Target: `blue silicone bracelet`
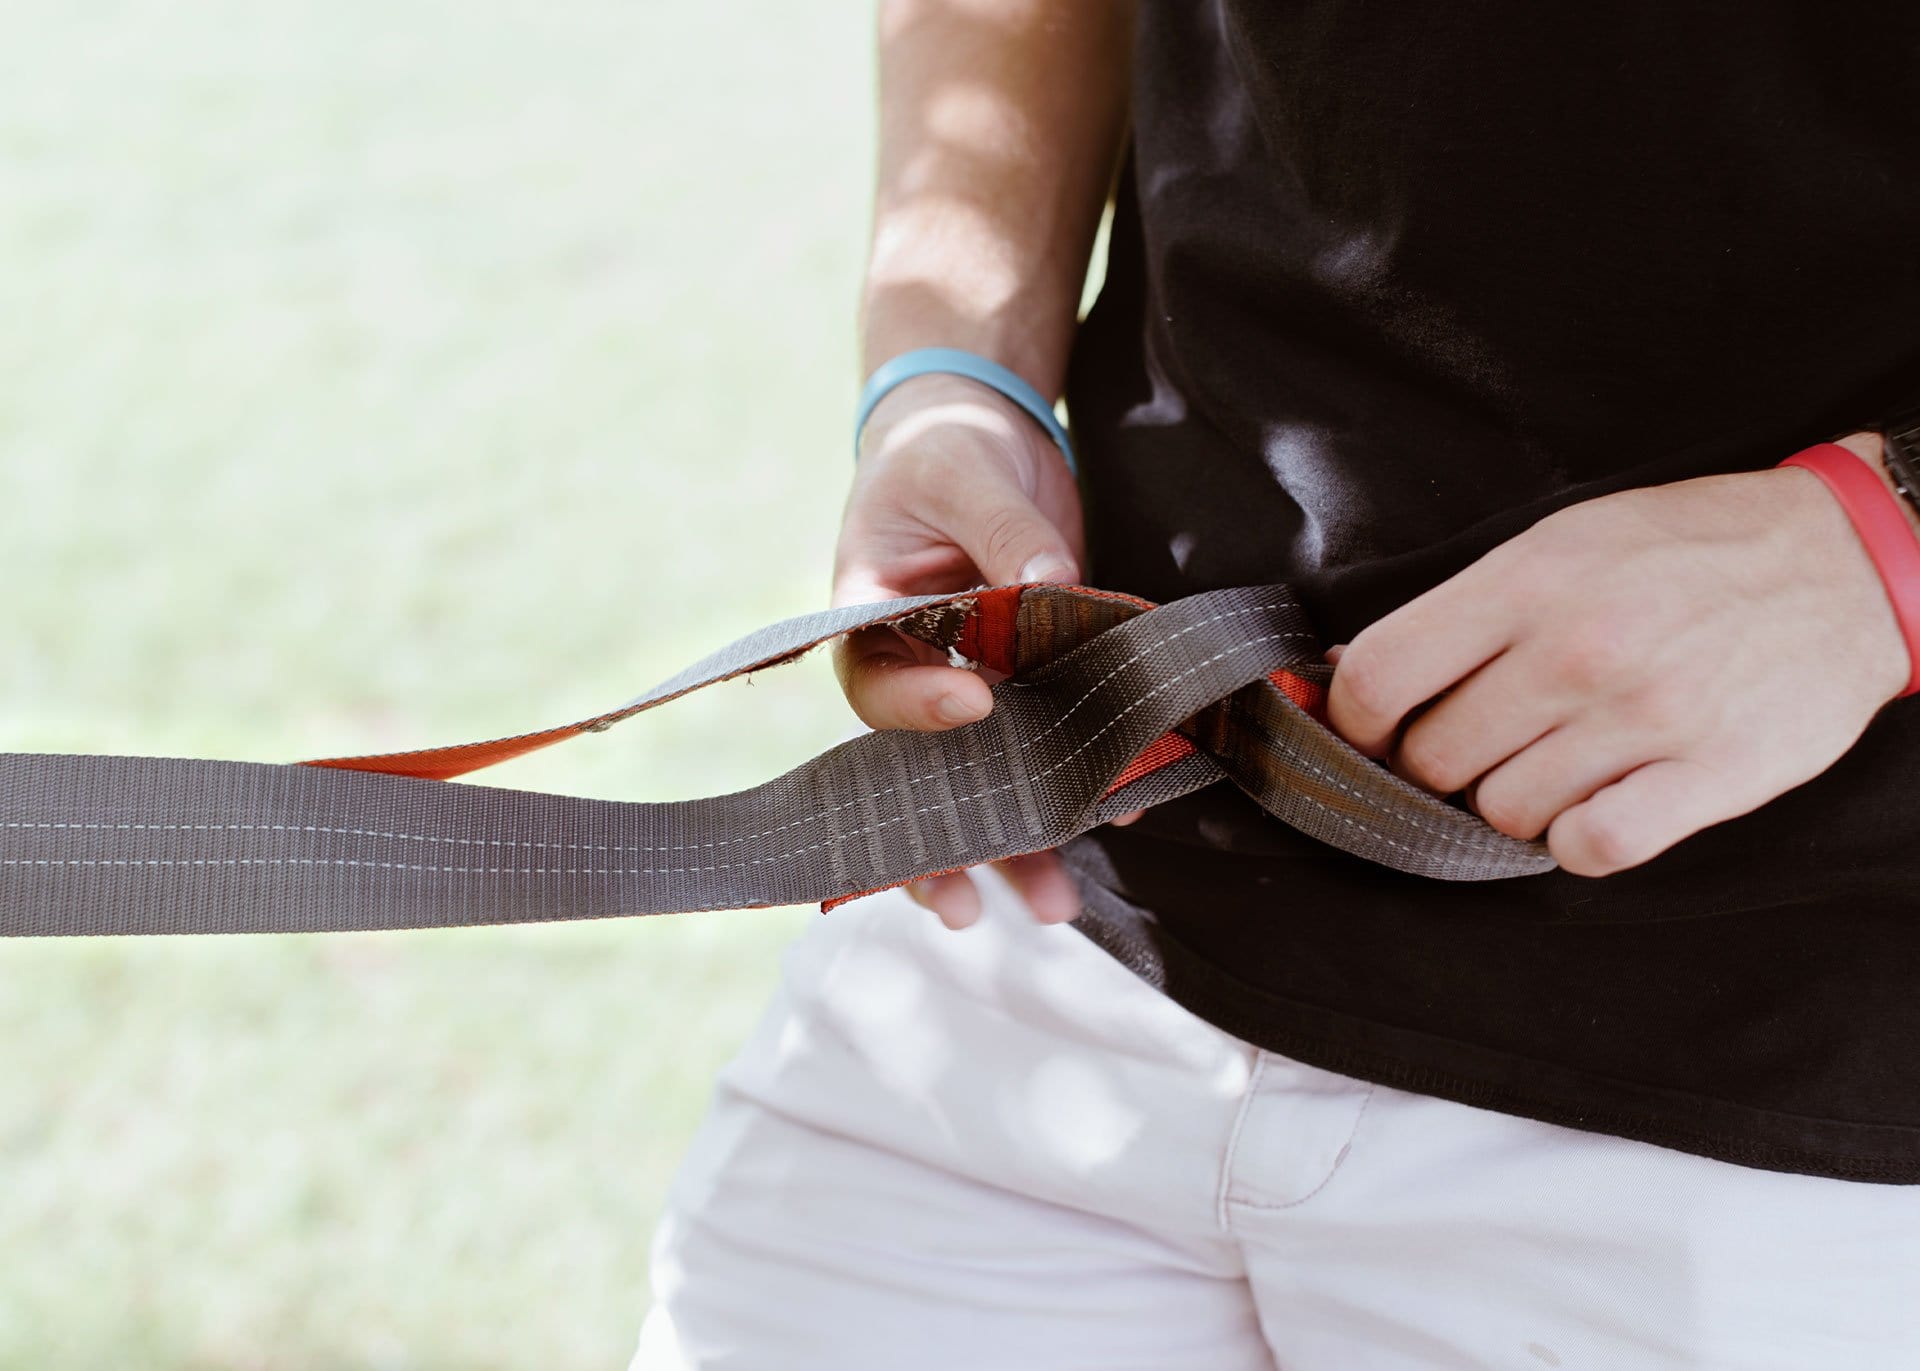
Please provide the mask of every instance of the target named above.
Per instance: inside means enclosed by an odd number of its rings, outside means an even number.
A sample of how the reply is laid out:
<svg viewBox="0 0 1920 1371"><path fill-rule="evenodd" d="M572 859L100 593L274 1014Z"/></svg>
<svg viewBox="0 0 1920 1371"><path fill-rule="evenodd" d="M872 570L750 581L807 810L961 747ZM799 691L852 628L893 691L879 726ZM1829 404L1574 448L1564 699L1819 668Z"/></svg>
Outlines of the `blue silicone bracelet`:
<svg viewBox="0 0 1920 1371"><path fill-rule="evenodd" d="M883 397L905 381L929 373L955 374L982 383L1018 405L1040 424L1060 450L1071 472L1077 476L1077 465L1068 433L1040 392L1009 368L972 352L948 347L926 347L905 352L881 364L867 380L859 398L854 428L855 451L857 455L860 436L873 409Z"/></svg>

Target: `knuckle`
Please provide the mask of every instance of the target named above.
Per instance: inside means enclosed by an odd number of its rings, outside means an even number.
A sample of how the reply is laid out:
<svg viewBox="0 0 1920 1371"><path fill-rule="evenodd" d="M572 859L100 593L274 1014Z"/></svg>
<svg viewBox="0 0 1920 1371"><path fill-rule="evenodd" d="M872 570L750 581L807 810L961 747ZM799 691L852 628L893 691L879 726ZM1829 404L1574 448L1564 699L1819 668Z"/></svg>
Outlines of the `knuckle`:
<svg viewBox="0 0 1920 1371"><path fill-rule="evenodd" d="M1475 796L1475 810L1488 826L1507 836L1528 841L1539 834L1541 825L1521 797L1483 790Z"/></svg>
<svg viewBox="0 0 1920 1371"><path fill-rule="evenodd" d="M1685 688L1668 679L1656 679L1645 683L1627 695L1621 706L1627 724L1636 736L1654 741L1664 741L1680 736L1690 707L1698 703L1696 697Z"/></svg>
<svg viewBox="0 0 1920 1371"><path fill-rule="evenodd" d="M1560 641L1554 653L1554 670L1561 683L1582 694L1593 692L1619 678L1623 664L1631 660L1632 643L1630 627L1610 617L1594 616L1580 623Z"/></svg>
<svg viewBox="0 0 1920 1371"><path fill-rule="evenodd" d="M979 530L982 552L988 561L996 565L1011 561L1022 551L1022 544L1027 532L1026 524L1016 511L1002 507L990 511L984 516Z"/></svg>
<svg viewBox="0 0 1920 1371"><path fill-rule="evenodd" d="M1620 818L1602 815L1589 818L1580 828L1579 843L1587 858L1587 869L1599 872L1618 870L1633 865L1638 860L1640 840L1630 824Z"/></svg>
<svg viewBox="0 0 1920 1371"><path fill-rule="evenodd" d="M1347 706L1354 715L1369 722L1383 718L1392 706L1392 689L1385 663L1379 653L1373 650L1363 632L1350 642L1340 657L1335 674L1336 683L1344 693Z"/></svg>
<svg viewBox="0 0 1920 1371"><path fill-rule="evenodd" d="M843 691L850 705L863 722L874 728L888 727L897 711L900 682L897 673L901 660L888 654L877 651L850 657L843 670Z"/></svg>
<svg viewBox="0 0 1920 1371"><path fill-rule="evenodd" d="M1451 752L1443 743L1416 732L1408 735L1399 749L1399 758L1402 770L1417 781L1444 794L1459 790L1470 778L1457 775L1458 765Z"/></svg>

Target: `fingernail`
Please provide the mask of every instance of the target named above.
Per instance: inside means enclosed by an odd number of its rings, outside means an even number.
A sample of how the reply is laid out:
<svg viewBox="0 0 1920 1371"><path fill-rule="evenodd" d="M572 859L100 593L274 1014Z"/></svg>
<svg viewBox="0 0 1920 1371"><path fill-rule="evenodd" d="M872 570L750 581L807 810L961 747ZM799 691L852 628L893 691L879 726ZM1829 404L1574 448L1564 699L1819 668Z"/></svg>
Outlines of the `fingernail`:
<svg viewBox="0 0 1920 1371"><path fill-rule="evenodd" d="M1073 579L1075 574L1072 564L1054 554L1040 554L1031 559L1022 567L1016 580L1023 582L1065 581Z"/></svg>
<svg viewBox="0 0 1920 1371"><path fill-rule="evenodd" d="M977 708L969 704L956 694L949 693L941 696L936 703L935 712L940 719L951 724L961 724L974 721L985 716Z"/></svg>

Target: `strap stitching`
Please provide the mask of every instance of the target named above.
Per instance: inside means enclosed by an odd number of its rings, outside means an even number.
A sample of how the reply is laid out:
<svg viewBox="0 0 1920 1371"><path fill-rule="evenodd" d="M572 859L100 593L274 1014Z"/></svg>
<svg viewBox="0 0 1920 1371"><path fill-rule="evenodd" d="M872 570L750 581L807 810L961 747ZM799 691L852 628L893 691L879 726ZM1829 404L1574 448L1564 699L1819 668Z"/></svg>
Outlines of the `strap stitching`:
<svg viewBox="0 0 1920 1371"><path fill-rule="evenodd" d="M743 845L788 829L812 824L868 800L878 800L904 787L911 788L942 774L951 776L989 760L977 758L958 763L946 771L918 776L754 834L684 845L550 843L537 840L478 839L308 825L244 824L137 824L0 822L3 828L169 831L241 831L308 832L432 843L636 853L692 851ZM1180 629L1146 647L1095 683L1047 728L1019 742L1017 750L1022 752L1058 727L1087 700L1123 670L1189 632L1229 619L1283 607L1282 601L1249 608L1231 609ZM1294 632L1256 640L1262 642L1282 638L1312 638L1312 633Z"/></svg>
<svg viewBox="0 0 1920 1371"><path fill-rule="evenodd" d="M1501 835L1506 840L1491 839L1478 832L1455 832L1421 823L1410 816L1396 812L1394 816L1407 826L1436 837L1444 842L1494 854L1504 854L1510 851L1510 844L1522 844L1523 840ZM1272 742L1285 747L1288 755L1296 764L1364 804L1369 799L1358 788L1342 782L1336 774L1312 763L1303 752L1275 733L1268 733ZM1411 845L1398 842L1375 829L1310 796L1296 794L1295 798L1374 837L1407 851L1415 851Z"/></svg>
<svg viewBox="0 0 1920 1371"><path fill-rule="evenodd" d="M808 845L785 853L736 862L667 868L465 867L374 861L359 859L297 858L104 859L0 858L0 865L70 866L269 865L359 866L450 874L567 875L674 875L742 868L788 859L874 833L914 816L936 812L949 806L926 806L836 836L825 842ZM1261 636L1229 647L1159 683L1127 705L1097 731L1053 765L1028 777L1029 782L1047 777L1077 758L1129 713L1155 695L1209 665L1259 644L1303 635L1295 633L1280 633ZM953 799L952 805L970 802L1014 788L1012 782Z"/></svg>

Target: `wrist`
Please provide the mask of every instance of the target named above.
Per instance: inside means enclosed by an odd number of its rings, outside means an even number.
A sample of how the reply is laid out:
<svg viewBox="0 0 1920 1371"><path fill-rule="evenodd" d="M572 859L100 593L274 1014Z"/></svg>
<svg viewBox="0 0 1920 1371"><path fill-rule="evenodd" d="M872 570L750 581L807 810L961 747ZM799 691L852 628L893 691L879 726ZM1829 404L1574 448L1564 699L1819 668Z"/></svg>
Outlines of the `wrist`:
<svg viewBox="0 0 1920 1371"><path fill-rule="evenodd" d="M915 376L897 385L876 403L859 436L858 460L864 464L874 455L911 443L917 437L940 426L957 423L982 431L1010 445L1025 441L1044 446L1048 440L1034 428L1033 420L1008 398L980 382L955 374L934 372Z"/></svg>
<svg viewBox="0 0 1920 1371"><path fill-rule="evenodd" d="M1867 610L1868 598L1858 600L1864 611L1860 621L1874 642L1866 667L1885 688L1880 697L1883 701L1920 692L1920 535L1907 515L1906 502L1890 487L1865 435L1849 435L1856 442L1824 441L1794 454L1779 464L1784 468L1798 467L1819 479L1831 498L1823 514L1812 514L1837 532L1842 521L1850 527L1842 541L1852 549L1852 559L1878 582L1879 595L1870 597L1876 608ZM1865 592L1864 577L1847 576L1846 583Z"/></svg>
<svg viewBox="0 0 1920 1371"><path fill-rule="evenodd" d="M869 276L860 319L862 376L867 376L894 357L929 346L960 348L1011 369L1052 404L1064 390L1067 361L1077 323L1073 298L1028 285L997 297L992 291L969 289L956 280L887 279L875 273Z"/></svg>
<svg viewBox="0 0 1920 1371"><path fill-rule="evenodd" d="M1055 412L1055 404L1012 369L980 354L949 346L932 346L912 350L887 360L868 377L857 403L854 423L856 460L864 445L864 431L875 409L896 390L918 378L933 374L963 378L993 392L1024 413L1057 448L1070 474L1077 475L1071 438Z"/></svg>

